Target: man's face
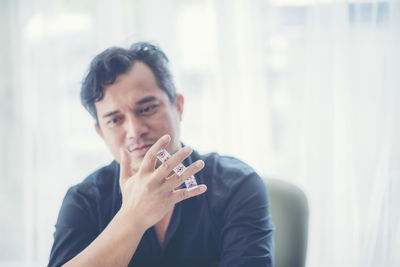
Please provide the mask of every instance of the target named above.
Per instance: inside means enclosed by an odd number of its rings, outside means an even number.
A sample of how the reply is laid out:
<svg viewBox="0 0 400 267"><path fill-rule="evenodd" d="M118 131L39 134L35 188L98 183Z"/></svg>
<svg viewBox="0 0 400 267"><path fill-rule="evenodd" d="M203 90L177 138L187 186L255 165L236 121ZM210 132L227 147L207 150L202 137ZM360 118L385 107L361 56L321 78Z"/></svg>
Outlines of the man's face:
<svg viewBox="0 0 400 267"><path fill-rule="evenodd" d="M111 85L105 87L104 94L104 98L100 101L95 103L99 124L96 128L97 133L101 136L118 162L120 162L120 147L128 150L131 156L132 167L135 172L140 166L145 154L151 146L163 135L168 134L171 136L171 141L167 147L167 149L171 154L176 152L181 146L179 141L180 131L180 122L182 117L183 107L183 96L178 94L175 103L171 103L166 93L158 87L156 79L150 68L145 64L139 61L134 63L131 69L126 73L117 77L116 81Z"/></svg>

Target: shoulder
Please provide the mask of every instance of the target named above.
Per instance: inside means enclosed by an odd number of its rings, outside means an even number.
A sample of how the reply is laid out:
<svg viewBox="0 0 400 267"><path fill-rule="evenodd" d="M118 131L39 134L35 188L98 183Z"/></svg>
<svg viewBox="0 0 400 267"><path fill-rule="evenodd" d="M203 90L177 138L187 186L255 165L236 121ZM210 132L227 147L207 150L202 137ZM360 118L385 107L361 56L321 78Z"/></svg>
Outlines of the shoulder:
<svg viewBox="0 0 400 267"><path fill-rule="evenodd" d="M202 155L201 158L205 163L204 171L202 173L203 178L205 183L207 183L214 188L211 189L226 188L231 191L239 187L245 183L251 183L251 181L262 181L259 176L252 167L240 160L234 157L228 156L219 155L218 153L209 153L211 154Z"/></svg>
<svg viewBox="0 0 400 267"><path fill-rule="evenodd" d="M205 167L207 172L211 174L214 174L226 176L234 176L238 178L249 175L256 172L249 165L238 159L234 157L221 155L217 153L210 153L201 156L202 160L206 163Z"/></svg>
<svg viewBox="0 0 400 267"><path fill-rule="evenodd" d="M84 179L81 183L75 185L69 188L66 194L62 204L57 222L57 225L66 225L73 226L79 221L78 218L92 218L96 216L94 213L97 209L94 208L105 198L112 193L116 177L118 178L119 164L114 161L108 165L97 170Z"/></svg>
<svg viewBox="0 0 400 267"><path fill-rule="evenodd" d="M67 195L84 196L91 198L95 198L99 195L101 195L109 191L116 179L119 175L119 164L115 161L113 161L108 165L98 169L85 178L82 182L73 186L68 189Z"/></svg>
<svg viewBox="0 0 400 267"><path fill-rule="evenodd" d="M202 182L206 184L208 188L207 193L207 197L210 206L215 212L219 212L227 207L227 206L237 204L244 201L248 201L250 195L256 197L259 201L264 202L268 201L266 190L264 183L260 176L256 173L254 169L242 161L236 158L228 156L223 156L216 153L212 153L200 156L200 158L205 162L205 166L201 174Z"/></svg>

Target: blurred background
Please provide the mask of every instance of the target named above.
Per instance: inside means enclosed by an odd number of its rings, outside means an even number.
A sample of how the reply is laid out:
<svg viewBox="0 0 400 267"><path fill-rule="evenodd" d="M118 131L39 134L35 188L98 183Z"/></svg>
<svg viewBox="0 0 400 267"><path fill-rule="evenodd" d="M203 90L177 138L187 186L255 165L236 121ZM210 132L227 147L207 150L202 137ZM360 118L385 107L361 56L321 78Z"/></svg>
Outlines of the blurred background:
<svg viewBox="0 0 400 267"><path fill-rule="evenodd" d="M112 0L0 0L0 214L0 266L46 266L49 255L56 218L67 188L81 181L91 172L113 159L94 129L94 121L80 104L79 96L81 81L92 58L109 46L127 46L136 41L151 41L161 46L170 58L177 89L186 96L182 130L182 141L203 153L213 151L238 157L253 166L262 176L286 180L299 186L307 195L310 209L309 242L307 256L307 267L336 266L400 266L400 111L400 1L395 0Z"/></svg>

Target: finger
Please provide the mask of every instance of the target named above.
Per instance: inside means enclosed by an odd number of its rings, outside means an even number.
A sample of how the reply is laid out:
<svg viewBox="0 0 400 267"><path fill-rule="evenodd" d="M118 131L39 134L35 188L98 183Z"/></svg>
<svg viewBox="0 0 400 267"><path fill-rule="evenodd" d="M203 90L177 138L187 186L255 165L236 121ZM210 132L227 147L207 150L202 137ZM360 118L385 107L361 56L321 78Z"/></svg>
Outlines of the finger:
<svg viewBox="0 0 400 267"><path fill-rule="evenodd" d="M156 170L157 174L156 175L161 179L159 180L166 178L164 177L168 177L175 167L177 167L179 163L181 163L192 153L192 149L189 147L184 147L179 150L167 160L162 163Z"/></svg>
<svg viewBox="0 0 400 267"><path fill-rule="evenodd" d="M200 185L195 188L189 190L185 188L186 189L181 189L177 190L172 193L173 199L174 202L177 203L181 201L198 195L202 194L207 191L207 186L203 184L201 185Z"/></svg>
<svg viewBox="0 0 400 267"><path fill-rule="evenodd" d="M145 170L151 171L154 170L156 163L157 159L156 155L158 151L162 148L165 148L168 144L170 142L171 138L169 135L165 135L158 139L157 142L152 145L145 155L141 168Z"/></svg>
<svg viewBox="0 0 400 267"><path fill-rule="evenodd" d="M120 183L123 184L128 178L132 176L131 163L130 158L127 151L125 149L121 148L120 151L121 160L120 167Z"/></svg>
<svg viewBox="0 0 400 267"><path fill-rule="evenodd" d="M180 176L176 174L173 175L166 179L165 186L168 188L172 190L178 187L186 180L196 173L200 171L204 166L204 162L201 160L199 160L189 166Z"/></svg>

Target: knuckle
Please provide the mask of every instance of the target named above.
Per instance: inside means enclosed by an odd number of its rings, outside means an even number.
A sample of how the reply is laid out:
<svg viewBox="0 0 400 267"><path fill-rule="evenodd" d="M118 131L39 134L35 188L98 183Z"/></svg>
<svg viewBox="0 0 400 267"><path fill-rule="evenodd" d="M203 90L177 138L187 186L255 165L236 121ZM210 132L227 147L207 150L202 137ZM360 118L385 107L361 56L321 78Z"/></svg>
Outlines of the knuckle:
<svg viewBox="0 0 400 267"><path fill-rule="evenodd" d="M181 199L186 199L188 197L188 193L187 190L182 190L180 194Z"/></svg>
<svg viewBox="0 0 400 267"><path fill-rule="evenodd" d="M143 188L143 189L145 193L149 193L151 190L151 188L149 184L146 184Z"/></svg>
<svg viewBox="0 0 400 267"><path fill-rule="evenodd" d="M152 160L157 156L155 154L151 153L146 153L145 158L147 156L148 159Z"/></svg>
<svg viewBox="0 0 400 267"><path fill-rule="evenodd" d="M165 170L169 170L170 168L170 166L168 162L166 161L164 161L161 166L163 166L161 167Z"/></svg>
<svg viewBox="0 0 400 267"><path fill-rule="evenodd" d="M148 160L153 161L156 159L156 154L152 153L146 153L145 157L149 158L148 159ZM149 150L148 152L150 152Z"/></svg>

